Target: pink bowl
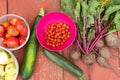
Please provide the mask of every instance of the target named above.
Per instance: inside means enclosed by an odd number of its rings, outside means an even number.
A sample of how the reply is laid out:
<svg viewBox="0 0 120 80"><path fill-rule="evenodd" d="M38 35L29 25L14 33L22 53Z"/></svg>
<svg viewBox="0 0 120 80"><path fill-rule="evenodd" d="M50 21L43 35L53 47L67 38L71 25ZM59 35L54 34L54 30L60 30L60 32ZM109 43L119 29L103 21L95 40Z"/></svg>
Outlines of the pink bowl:
<svg viewBox="0 0 120 80"><path fill-rule="evenodd" d="M63 50L67 48L74 42L76 35L76 27L74 23L70 17L64 13L60 12L52 12L45 15L45 16L40 19L37 25L36 32L36 34L38 41L41 45L43 47L49 50L54 51L59 51ZM44 36L44 31L48 26L51 22L52 23L53 22L62 22L68 24L70 29L69 28L71 35L70 33L70 38L68 38L66 42L64 44L57 47L53 47L49 46L45 43Z"/></svg>

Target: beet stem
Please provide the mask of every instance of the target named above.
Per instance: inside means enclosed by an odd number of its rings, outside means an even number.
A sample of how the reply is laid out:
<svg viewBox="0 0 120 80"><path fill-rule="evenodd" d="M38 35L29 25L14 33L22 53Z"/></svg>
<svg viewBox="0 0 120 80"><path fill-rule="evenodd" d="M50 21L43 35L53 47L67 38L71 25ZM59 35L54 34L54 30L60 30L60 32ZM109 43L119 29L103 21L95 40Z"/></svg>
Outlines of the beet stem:
<svg viewBox="0 0 120 80"><path fill-rule="evenodd" d="M78 40L77 39L77 44L81 51L85 54L86 52L85 51L80 44Z"/></svg>
<svg viewBox="0 0 120 80"><path fill-rule="evenodd" d="M87 53L85 51L80 44L81 42L79 31L77 33L77 39L78 37L77 41L77 45L84 54Z"/></svg>
<svg viewBox="0 0 120 80"><path fill-rule="evenodd" d="M86 49L86 18L84 16L84 20L83 33L83 47L85 51Z"/></svg>
<svg viewBox="0 0 120 80"><path fill-rule="evenodd" d="M91 51L94 47L96 45L97 41L101 39L108 28L112 23L107 24L109 25L105 25L107 26L96 36L97 37L90 41L90 42L88 46L88 52L92 52ZM92 43L92 41L93 41L93 42Z"/></svg>
<svg viewBox="0 0 120 80"><path fill-rule="evenodd" d="M100 18L98 18L98 32L101 32L101 25Z"/></svg>
<svg viewBox="0 0 120 80"><path fill-rule="evenodd" d="M98 19L94 19L94 24L95 36L97 35L97 27L96 20Z"/></svg>

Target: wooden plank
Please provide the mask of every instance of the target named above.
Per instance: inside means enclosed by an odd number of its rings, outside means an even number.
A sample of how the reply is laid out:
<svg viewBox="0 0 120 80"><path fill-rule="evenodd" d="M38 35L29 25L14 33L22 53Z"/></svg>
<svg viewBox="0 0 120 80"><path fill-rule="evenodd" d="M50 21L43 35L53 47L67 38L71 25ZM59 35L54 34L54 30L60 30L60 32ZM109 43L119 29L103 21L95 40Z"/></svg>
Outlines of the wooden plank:
<svg viewBox="0 0 120 80"><path fill-rule="evenodd" d="M91 73L91 77L92 79L90 80L120 80L120 76L119 67L119 62L118 57L111 57L107 59L112 69L106 68L101 66L96 63L92 66L93 70ZM111 51L113 55L118 56L118 51L115 49L110 48L110 52Z"/></svg>
<svg viewBox="0 0 120 80"><path fill-rule="evenodd" d="M2 16L7 13L7 0L0 0L0 16Z"/></svg>
<svg viewBox="0 0 120 80"><path fill-rule="evenodd" d="M75 45L74 44L72 45L67 49L62 52L64 56L70 60L71 62L72 60L70 58L70 53L75 49ZM64 80L78 80L78 78L74 76L70 73L64 70Z"/></svg>
<svg viewBox="0 0 120 80"><path fill-rule="evenodd" d="M47 11L45 12L58 11L60 10L60 5L59 7L60 1L61 0L19 0L8 0L8 10L7 7L7 0L0 0L0 16L1 16L7 13L13 13L19 15L23 17L27 20L30 25L31 31L32 29L32 25L34 21L35 17L38 13L40 8L42 7ZM36 61L35 68L32 77L31 76L30 80L79 80L76 77L64 70L60 68L45 57L41 51L41 47L39 47L38 54ZM117 75L115 74L120 75L118 69L118 58L110 58L109 61L112 66L113 69L115 70L116 74L110 70L102 67L100 66L96 63L91 66L90 75L91 73L91 80L120 80L120 77L116 76ZM86 80L90 80L88 74L88 67L80 60L76 61L73 62L80 67L83 71L86 77ZM26 46L25 45L22 49L15 51L13 51L19 62L20 66L24 55L24 51ZM63 55L69 59L70 60L69 54L72 50L73 49L72 47L68 48L68 49L63 51ZM115 49L111 49L111 50L114 55L117 55L118 53ZM18 80L22 80L19 75Z"/></svg>
<svg viewBox="0 0 120 80"><path fill-rule="evenodd" d="M19 0L21 1L17 0L8 0L9 5L8 6L8 13L11 13L19 15L23 17L27 20L30 25L31 31L32 29L32 25L34 21L35 17L39 12L39 9L43 7L45 9L46 13L48 12L55 11L59 11L60 8L59 3L60 5L60 0L46 0L48 1L44 0ZM35 66L34 72L31 78L29 79L32 80L63 80L63 70L54 64L43 55L41 51L41 50L40 46L39 49L38 54ZM19 61L20 66L21 65L22 59L24 55L24 53L25 47L22 48L22 49L15 51L14 52L14 53ZM19 76L17 80L22 80Z"/></svg>

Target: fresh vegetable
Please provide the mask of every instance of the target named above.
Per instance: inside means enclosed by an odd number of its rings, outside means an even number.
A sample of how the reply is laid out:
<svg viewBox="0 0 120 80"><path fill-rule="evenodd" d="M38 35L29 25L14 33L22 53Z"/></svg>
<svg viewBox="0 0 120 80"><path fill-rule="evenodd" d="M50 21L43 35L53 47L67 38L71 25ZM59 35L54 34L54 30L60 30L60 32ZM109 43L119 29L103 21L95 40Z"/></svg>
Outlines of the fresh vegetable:
<svg viewBox="0 0 120 80"><path fill-rule="evenodd" d="M0 38L4 37L5 29L3 25L0 25Z"/></svg>
<svg viewBox="0 0 120 80"><path fill-rule="evenodd" d="M10 25L9 27L8 25L7 32L10 36L15 37L19 35L19 32L14 26Z"/></svg>
<svg viewBox="0 0 120 80"><path fill-rule="evenodd" d="M118 41L118 35L113 33L109 33L111 34L106 35L105 39L106 43L109 47L116 48L117 48L118 44L119 46Z"/></svg>
<svg viewBox="0 0 120 80"><path fill-rule="evenodd" d="M5 68L5 73L11 75L15 75L16 73L16 68L14 63L9 63Z"/></svg>
<svg viewBox="0 0 120 80"><path fill-rule="evenodd" d="M85 56L87 54L91 54L91 52L93 52L95 53L94 57L95 57L94 59L98 58L97 62L101 64L98 65L103 65L103 67L108 67L109 69L111 65L106 61L106 58L112 57L116 57L119 58L119 68L120 66L120 54L117 55L119 55L118 57L111 54L110 50L109 50L104 47L105 43L106 42L110 48L111 47L118 48L118 49L120 53L120 47L118 45L120 44L118 38L119 37L114 35L116 34L112 34L112 36L110 36L112 32L118 32L116 31L120 30L120 1L118 0L61 0L61 11L67 14L72 17L75 22L78 29L77 33L76 44L77 42L77 47L79 47L80 52L84 53L81 55ZM83 60L89 67L88 63L90 63L90 59L85 58L88 60ZM113 72L115 71L111 68L111 69ZM106 38L110 38L108 39L106 40ZM104 39L104 37L105 38L105 42ZM97 56L100 56L100 59L99 57ZM105 61L104 59L105 57ZM90 75L90 72L89 73Z"/></svg>
<svg viewBox="0 0 120 80"><path fill-rule="evenodd" d="M18 47L19 45L19 40L17 38L13 37L12 38L8 38L6 41L6 43L7 47L12 48Z"/></svg>
<svg viewBox="0 0 120 80"><path fill-rule="evenodd" d="M99 49L103 47L104 47L105 43L104 43L103 39L101 39L96 43L95 47Z"/></svg>
<svg viewBox="0 0 120 80"><path fill-rule="evenodd" d="M4 36L4 34L0 34L0 38L3 38Z"/></svg>
<svg viewBox="0 0 120 80"><path fill-rule="evenodd" d="M83 55L82 56L82 61L86 64L88 68L88 72L89 80L91 80L91 69L92 63L93 65L96 61L96 56L92 51L91 53Z"/></svg>
<svg viewBox="0 0 120 80"><path fill-rule="evenodd" d="M14 80L14 75L9 75L8 73L5 77L5 80Z"/></svg>
<svg viewBox="0 0 120 80"><path fill-rule="evenodd" d="M108 61L104 58L100 56L98 56L97 59L98 64L103 67L110 69L114 74L115 72L115 75L119 77L119 74L117 74Z"/></svg>
<svg viewBox="0 0 120 80"><path fill-rule="evenodd" d="M2 22L2 24L5 28L6 30L7 28L10 24L9 22L5 21L6 22Z"/></svg>
<svg viewBox="0 0 120 80"><path fill-rule="evenodd" d="M49 24L48 27L44 32L44 37L45 41L48 46L57 47L64 44L66 41L70 36L69 26L65 23L61 22L53 22Z"/></svg>
<svg viewBox="0 0 120 80"><path fill-rule="evenodd" d="M8 58L8 54L4 51L0 51L0 64L6 64L7 63L9 59Z"/></svg>
<svg viewBox="0 0 120 80"><path fill-rule="evenodd" d="M3 39L2 44L3 46L7 46L7 39L5 39L7 38Z"/></svg>
<svg viewBox="0 0 120 80"><path fill-rule="evenodd" d="M27 36L28 32L28 30L26 26L24 26L22 31L20 33L21 36Z"/></svg>
<svg viewBox="0 0 120 80"><path fill-rule="evenodd" d="M8 53L2 49L0 49L0 80L14 80L16 73L16 67L15 62L12 56Z"/></svg>
<svg viewBox="0 0 120 80"><path fill-rule="evenodd" d="M5 37L4 39L9 38L13 37L11 36L9 36L11 35L6 32Z"/></svg>
<svg viewBox="0 0 120 80"><path fill-rule="evenodd" d="M97 58L97 62L102 66L107 68L111 68L110 64L108 63L106 59L100 56L98 57Z"/></svg>
<svg viewBox="0 0 120 80"><path fill-rule="evenodd" d="M81 53L80 52L76 50L77 51L73 51L70 53L70 57L74 60L76 60L80 59L81 55Z"/></svg>
<svg viewBox="0 0 120 80"><path fill-rule="evenodd" d="M23 80L28 80L31 76L33 72L35 62L37 54L38 44L36 37L35 33L36 34L35 30L36 32L36 27L37 23L44 14L44 10L41 8L40 12L37 16L33 25L33 27L30 38L29 39L25 52L25 53L21 67L20 72L20 74Z"/></svg>
<svg viewBox="0 0 120 80"><path fill-rule="evenodd" d="M95 64L96 58L96 57L94 53L92 51L91 53L83 55L82 58L83 62L89 65L93 64L94 62Z"/></svg>
<svg viewBox="0 0 120 80"><path fill-rule="evenodd" d="M4 66L2 65L0 65L0 77L5 75Z"/></svg>
<svg viewBox="0 0 120 80"><path fill-rule="evenodd" d="M26 38L27 38L28 32L27 26L26 26L24 21L21 19L15 18L11 18L10 20L2 22L0 25L0 36L3 40L2 41L3 46L7 48L13 48L17 47L21 45L25 42ZM19 38L19 43L18 41ZM24 40L23 38L24 36Z"/></svg>
<svg viewBox="0 0 120 80"><path fill-rule="evenodd" d="M19 40L20 45L24 43L25 39L25 37L23 36L21 36L18 38Z"/></svg>
<svg viewBox="0 0 120 80"><path fill-rule="evenodd" d="M15 24L15 28L20 32L23 30L24 26L24 21L19 19L18 19Z"/></svg>
<svg viewBox="0 0 120 80"><path fill-rule="evenodd" d="M81 69L75 65L67 59L58 53L49 51L43 48L42 50L45 55L52 61L56 64L58 65L64 69L68 71L77 77L81 80L86 80L83 73Z"/></svg>
<svg viewBox="0 0 120 80"><path fill-rule="evenodd" d="M99 52L102 57L107 58L111 57L112 56L112 52L108 49L110 48L104 47L103 46L100 50L99 48Z"/></svg>
<svg viewBox="0 0 120 80"><path fill-rule="evenodd" d="M19 18L11 18L9 21L10 24L15 25L18 19Z"/></svg>
<svg viewBox="0 0 120 80"><path fill-rule="evenodd" d="M120 15L120 3L118 6L117 2L116 2L112 0L109 1L99 0L68 0L67 1L61 0L61 10L69 15L73 18L76 23L76 24L78 27L78 31L77 42L81 52L85 54L87 53L88 55L93 49L94 51L95 46L99 40L105 36L105 34L115 31L118 31L120 26L117 24L119 24L119 20L118 16Z"/></svg>

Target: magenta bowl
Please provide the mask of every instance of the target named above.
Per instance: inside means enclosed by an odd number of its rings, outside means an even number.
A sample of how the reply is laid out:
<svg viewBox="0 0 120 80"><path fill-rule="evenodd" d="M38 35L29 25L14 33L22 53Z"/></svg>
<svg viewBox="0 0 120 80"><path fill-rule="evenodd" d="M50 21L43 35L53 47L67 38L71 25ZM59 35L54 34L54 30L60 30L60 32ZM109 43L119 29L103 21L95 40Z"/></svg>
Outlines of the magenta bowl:
<svg viewBox="0 0 120 80"><path fill-rule="evenodd" d="M67 48L74 42L76 35L76 28L75 24L71 18L67 15L65 13L59 12L51 12L49 13L48 13L40 19L37 25L36 30L36 34L38 41L41 45L43 47L51 51L59 51L63 50ZM51 22L52 23L53 22L61 22L65 23L69 25L70 36L63 45L61 45L57 47L48 46L45 42L44 37L44 31L48 26Z"/></svg>

